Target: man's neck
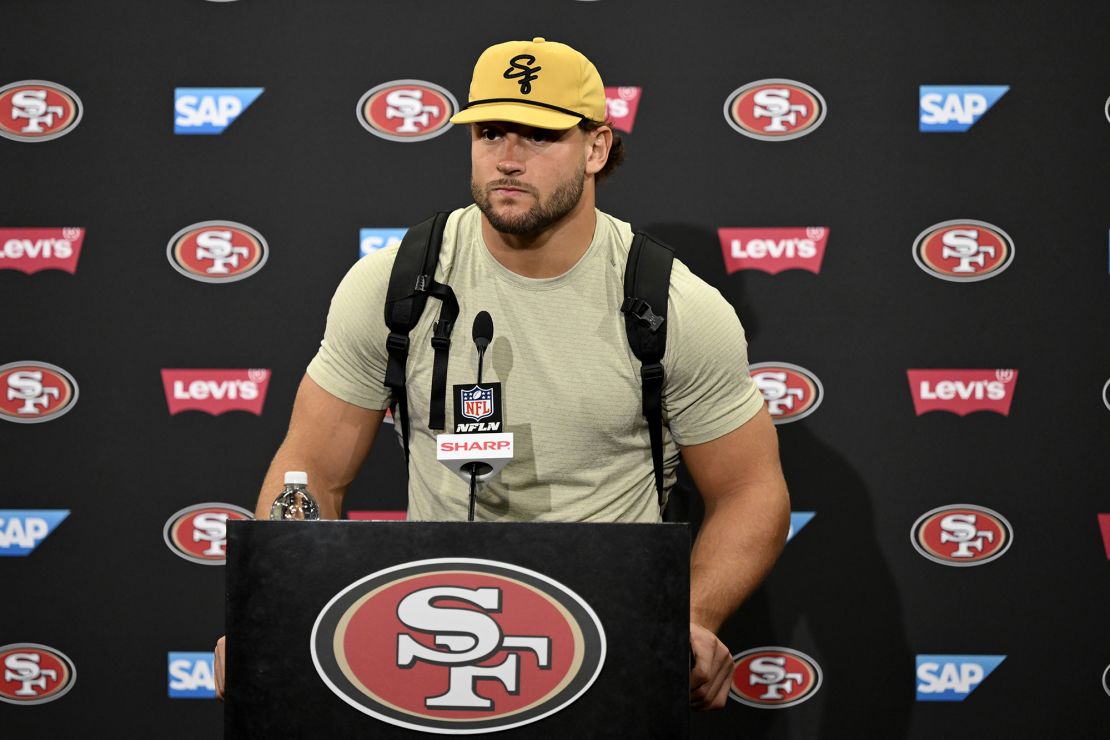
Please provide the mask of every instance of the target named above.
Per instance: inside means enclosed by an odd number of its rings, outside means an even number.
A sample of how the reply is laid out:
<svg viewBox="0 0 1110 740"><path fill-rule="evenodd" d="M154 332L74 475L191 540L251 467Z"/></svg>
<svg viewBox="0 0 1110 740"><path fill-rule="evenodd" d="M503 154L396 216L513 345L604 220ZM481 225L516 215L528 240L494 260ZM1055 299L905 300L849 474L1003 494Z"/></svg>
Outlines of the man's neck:
<svg viewBox="0 0 1110 740"><path fill-rule="evenodd" d="M527 278L547 278L559 276L571 269L585 253L592 241L596 227L596 214L593 199L584 194L574 209L557 222L537 234L517 235L497 232L485 216L481 214L481 233L487 249L496 260L512 272Z"/></svg>

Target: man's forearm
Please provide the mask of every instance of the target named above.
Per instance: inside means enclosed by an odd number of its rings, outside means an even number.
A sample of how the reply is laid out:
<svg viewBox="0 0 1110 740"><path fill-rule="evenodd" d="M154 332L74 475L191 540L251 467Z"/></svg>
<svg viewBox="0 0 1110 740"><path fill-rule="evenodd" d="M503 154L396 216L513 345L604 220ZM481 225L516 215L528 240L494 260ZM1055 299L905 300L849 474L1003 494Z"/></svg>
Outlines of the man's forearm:
<svg viewBox="0 0 1110 740"><path fill-rule="evenodd" d="M767 574L782 550L789 526L789 500L782 478L759 485L752 484L708 505L691 557L691 621L715 632L755 589Z"/></svg>

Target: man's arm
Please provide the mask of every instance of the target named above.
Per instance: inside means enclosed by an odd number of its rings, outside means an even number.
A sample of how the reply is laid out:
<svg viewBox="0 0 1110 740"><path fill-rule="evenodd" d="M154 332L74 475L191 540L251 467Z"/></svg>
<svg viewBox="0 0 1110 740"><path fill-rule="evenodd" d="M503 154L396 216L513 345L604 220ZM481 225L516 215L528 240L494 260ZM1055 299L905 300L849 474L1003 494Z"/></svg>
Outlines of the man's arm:
<svg viewBox="0 0 1110 740"><path fill-rule="evenodd" d="M737 429L717 439L682 449L683 458L704 502L705 514L691 557L691 644L696 660L691 675L691 704L696 708L721 708L726 702L732 670L731 654L714 633L755 589L769 571L784 546L789 525L789 498L779 461L776 431L765 407L757 415Z"/></svg>
<svg viewBox="0 0 1110 740"><path fill-rule="evenodd" d="M268 519L273 501L282 489L286 471L304 471L308 474L309 489L319 503L323 519L338 519L348 486L357 474L369 451L384 416L384 410L368 410L343 401L325 390L305 374L298 389L286 437L274 457L265 478L255 509L256 519ZM224 661L225 657L225 637L220 637L215 648L214 671L217 696L223 700L225 693Z"/></svg>
<svg viewBox="0 0 1110 740"><path fill-rule="evenodd" d="M276 453L265 477L255 510L256 519L268 519L272 502L282 490L285 471L305 471L308 476L308 489L318 501L323 519L338 519L347 488L357 474L369 451L386 411L365 409L342 400L322 388L306 374L299 386L286 437Z"/></svg>

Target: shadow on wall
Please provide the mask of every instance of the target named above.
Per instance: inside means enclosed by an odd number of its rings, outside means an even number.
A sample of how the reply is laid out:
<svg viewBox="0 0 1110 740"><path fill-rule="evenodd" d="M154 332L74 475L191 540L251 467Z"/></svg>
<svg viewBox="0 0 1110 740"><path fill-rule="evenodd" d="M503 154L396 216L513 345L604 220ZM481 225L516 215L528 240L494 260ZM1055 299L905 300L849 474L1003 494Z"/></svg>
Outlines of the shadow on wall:
<svg viewBox="0 0 1110 740"><path fill-rule="evenodd" d="M751 708L732 700L722 712L693 714L690 737L803 738L906 737L914 701L914 657L908 644L897 584L877 541L872 497L860 475L839 452L816 436L803 420L778 427L781 458L792 501L792 510L816 512L814 519L788 544L768 579L721 630L721 638L734 654L760 646L790 647L812 656L822 668L823 682L819 692L806 702L780 711ZM680 259L698 275L721 290L742 318L750 344L758 354L759 314L746 300L741 272L725 277L717 234L687 225L652 225L643 229L674 247ZM691 522L695 534L705 512L687 473L680 470L678 496L668 513Z"/></svg>

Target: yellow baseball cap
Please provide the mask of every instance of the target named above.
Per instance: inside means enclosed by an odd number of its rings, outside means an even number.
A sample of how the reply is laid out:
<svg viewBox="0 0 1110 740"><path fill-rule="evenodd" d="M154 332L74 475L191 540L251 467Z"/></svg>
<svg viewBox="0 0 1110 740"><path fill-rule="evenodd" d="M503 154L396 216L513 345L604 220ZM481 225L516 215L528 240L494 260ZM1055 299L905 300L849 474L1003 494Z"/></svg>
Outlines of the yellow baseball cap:
<svg viewBox="0 0 1110 740"><path fill-rule="evenodd" d="M606 120L606 104L603 82L593 63L571 46L537 37L529 41L509 41L489 47L480 56L475 66L467 105L450 120L454 124L490 121L505 121L554 130L566 130L576 125L583 119L602 121Z"/></svg>

